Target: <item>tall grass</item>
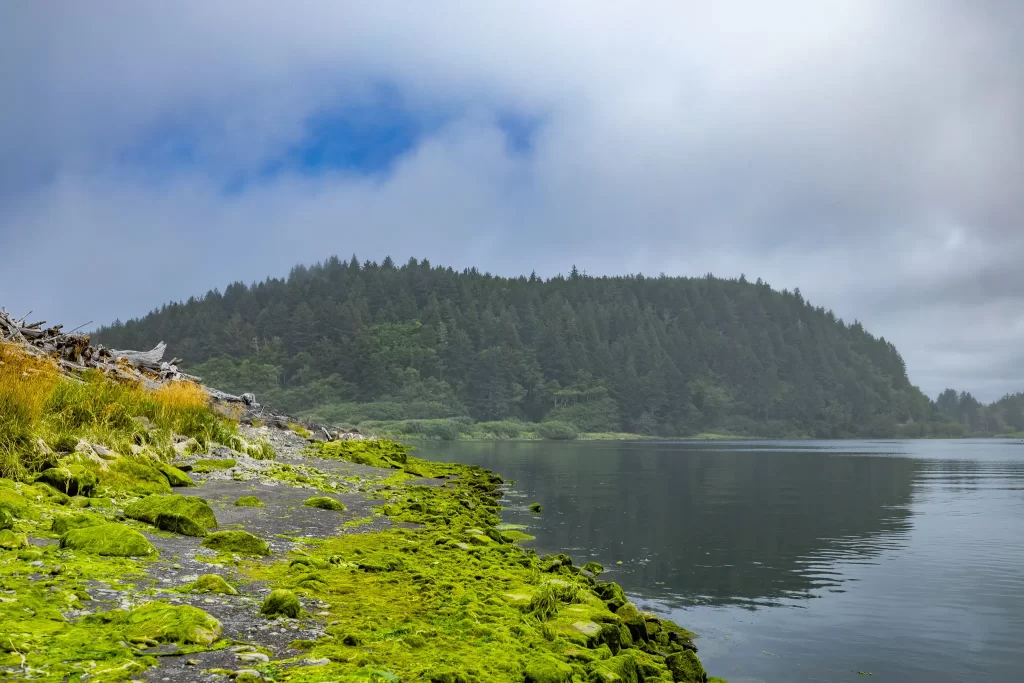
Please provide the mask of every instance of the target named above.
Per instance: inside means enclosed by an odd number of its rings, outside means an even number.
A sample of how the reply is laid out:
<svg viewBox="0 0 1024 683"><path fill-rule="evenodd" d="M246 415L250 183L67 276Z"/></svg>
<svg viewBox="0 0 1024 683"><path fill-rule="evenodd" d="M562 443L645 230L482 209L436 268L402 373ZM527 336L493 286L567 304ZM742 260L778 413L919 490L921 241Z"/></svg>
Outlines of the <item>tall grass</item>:
<svg viewBox="0 0 1024 683"><path fill-rule="evenodd" d="M146 444L158 453L170 451L172 433L193 437L205 447L212 441L226 443L236 432L233 423L216 416L210 409L206 393L202 387L192 382L176 382L150 391L137 384L114 381L95 370L84 372L79 382L61 376L49 360L31 357L13 345L0 343L0 477L22 477L44 464L45 450L70 451L81 437L126 453L133 444ZM150 421L156 429L149 430L136 417ZM40 448L37 443L41 439L48 449Z"/></svg>

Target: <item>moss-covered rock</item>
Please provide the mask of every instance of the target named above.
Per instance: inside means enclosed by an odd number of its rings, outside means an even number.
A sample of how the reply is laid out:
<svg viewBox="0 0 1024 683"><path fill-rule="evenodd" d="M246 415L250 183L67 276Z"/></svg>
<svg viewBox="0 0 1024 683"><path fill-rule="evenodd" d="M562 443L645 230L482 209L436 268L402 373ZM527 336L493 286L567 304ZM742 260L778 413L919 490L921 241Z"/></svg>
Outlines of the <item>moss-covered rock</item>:
<svg viewBox="0 0 1024 683"><path fill-rule="evenodd" d="M156 549L141 533L122 524L114 523L107 523L100 525L71 529L61 536L60 547L72 549L103 556L136 557L149 558L158 554Z"/></svg>
<svg viewBox="0 0 1024 683"><path fill-rule="evenodd" d="M539 656L527 662L525 670L525 683L567 683L571 678L573 674L572 666L548 656Z"/></svg>
<svg viewBox="0 0 1024 683"><path fill-rule="evenodd" d="M207 529L217 528L217 521L214 513L205 499L194 496L185 496L177 494L149 496L133 503L125 508L125 515L130 518L145 522L166 530L193 536L204 536Z"/></svg>
<svg viewBox="0 0 1024 683"><path fill-rule="evenodd" d="M161 462L156 462L155 466L166 479L171 487L190 487L196 485L185 472L169 464Z"/></svg>
<svg viewBox="0 0 1024 683"><path fill-rule="evenodd" d="M597 594L613 612L620 608L628 602L620 586L614 582L601 582L596 584L595 591Z"/></svg>
<svg viewBox="0 0 1024 683"><path fill-rule="evenodd" d="M186 587L189 592L202 593L209 593L233 595L237 595L238 591L227 582L222 576L215 574L206 574L201 576Z"/></svg>
<svg viewBox="0 0 1024 683"><path fill-rule="evenodd" d="M44 483L69 496L81 495L88 496L93 492L99 480L94 473L83 465L78 463L73 463L64 466L49 468L39 474L36 481Z"/></svg>
<svg viewBox="0 0 1024 683"><path fill-rule="evenodd" d="M243 530L227 530L209 534L204 540L202 546L221 552L227 552L251 555L266 556L270 555L269 545L261 539Z"/></svg>
<svg viewBox="0 0 1024 683"><path fill-rule="evenodd" d="M671 672L676 683L706 683L708 679L706 672L696 654L690 650L673 653L665 658L665 663Z"/></svg>
<svg viewBox="0 0 1024 683"><path fill-rule="evenodd" d="M26 535L13 532L11 529L4 529L0 531L0 549L5 550L14 550L28 547L29 545Z"/></svg>
<svg viewBox="0 0 1024 683"><path fill-rule="evenodd" d="M316 496L308 499L303 503L304 506L333 511L344 511L346 508L344 504L332 498L325 496Z"/></svg>
<svg viewBox="0 0 1024 683"><path fill-rule="evenodd" d="M629 630L635 642L636 641L647 640L648 636L646 623L644 617L632 603L627 602L626 604L616 610L615 613Z"/></svg>
<svg viewBox="0 0 1024 683"><path fill-rule="evenodd" d="M11 516L16 519L21 518L30 518L34 517L32 507L30 501L16 491L6 487L0 489L0 508L9 512Z"/></svg>
<svg viewBox="0 0 1024 683"><path fill-rule="evenodd" d="M248 495L250 496L243 496L238 499L232 504L236 506L247 507L265 507L265 504L256 496Z"/></svg>
<svg viewBox="0 0 1024 683"><path fill-rule="evenodd" d="M42 500L57 505L65 506L72 504L72 497L65 494L44 483L40 482L34 484L30 487L26 487L26 492L38 500Z"/></svg>
<svg viewBox="0 0 1024 683"><path fill-rule="evenodd" d="M136 495L169 494L171 490L167 477L158 469L156 461L147 456L131 457L125 456L114 461L105 469L100 469L96 471L99 481L100 487L118 493Z"/></svg>
<svg viewBox="0 0 1024 683"><path fill-rule="evenodd" d="M227 458L225 459L201 459L197 460L192 463L193 471L199 473L209 473L215 470L228 469L235 467L237 463L236 459Z"/></svg>
<svg viewBox="0 0 1024 683"><path fill-rule="evenodd" d="M10 529L13 528L15 516L6 508L0 508L0 530Z"/></svg>
<svg viewBox="0 0 1024 683"><path fill-rule="evenodd" d="M283 616L291 618L297 618L301 612L301 605L295 593L286 589L274 589L267 597L262 605L260 613L268 617Z"/></svg>
<svg viewBox="0 0 1024 683"><path fill-rule="evenodd" d="M86 513L75 514L75 515L55 517L51 524L51 531L61 536L68 531L74 529L92 526L96 526L107 523L108 521L98 515Z"/></svg>
<svg viewBox="0 0 1024 683"><path fill-rule="evenodd" d="M171 642L184 644L209 645L219 639L222 628L219 621L201 609L185 605L173 605L155 601L146 604L128 613L125 623L124 632L128 640L144 639L148 638L160 642Z"/></svg>
<svg viewBox="0 0 1024 683"><path fill-rule="evenodd" d="M534 502L529 505L529 510L533 513L538 514L542 512L542 505L538 502Z"/></svg>
<svg viewBox="0 0 1024 683"><path fill-rule="evenodd" d="M594 680L604 683L638 683L639 679L635 655L633 651L627 651L602 661L596 662L591 665L591 673Z"/></svg>

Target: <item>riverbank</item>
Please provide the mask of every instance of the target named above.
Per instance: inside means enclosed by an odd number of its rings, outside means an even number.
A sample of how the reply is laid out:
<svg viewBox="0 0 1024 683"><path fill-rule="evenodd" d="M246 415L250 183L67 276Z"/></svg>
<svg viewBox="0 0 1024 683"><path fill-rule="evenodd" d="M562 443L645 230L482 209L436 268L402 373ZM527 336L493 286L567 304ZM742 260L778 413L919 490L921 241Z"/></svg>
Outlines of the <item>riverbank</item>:
<svg viewBox="0 0 1024 683"><path fill-rule="evenodd" d="M49 375L40 421L24 420L41 438L25 442L25 455L7 452L7 463L21 462L0 484L0 679L84 681L374 681L534 681L542 683L581 681L706 681L689 631L633 607L616 584L600 581L601 566L576 567L566 555L541 557L518 545L527 535L500 524L500 500L506 486L499 476L477 467L417 461L402 444L386 440L313 441L287 425L239 424L195 403L199 392L174 390L182 412L172 420L168 395L150 406L132 389L92 376L84 385ZM80 390L80 424L56 423L44 409L58 393ZM40 359L32 372L6 375L4 400L40 389L34 375L46 371Z"/></svg>

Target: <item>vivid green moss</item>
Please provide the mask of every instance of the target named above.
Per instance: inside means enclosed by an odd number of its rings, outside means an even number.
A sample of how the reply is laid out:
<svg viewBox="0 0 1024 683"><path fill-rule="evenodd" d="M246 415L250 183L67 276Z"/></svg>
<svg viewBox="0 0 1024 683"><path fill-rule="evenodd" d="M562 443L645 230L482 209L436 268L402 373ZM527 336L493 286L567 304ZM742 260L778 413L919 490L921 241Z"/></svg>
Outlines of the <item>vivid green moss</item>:
<svg viewBox="0 0 1024 683"><path fill-rule="evenodd" d="M530 511L536 514L542 512L542 506L539 502L534 502L529 505Z"/></svg>
<svg viewBox="0 0 1024 683"><path fill-rule="evenodd" d="M205 574L185 587L188 592L237 595L238 591L227 582L222 576L215 574Z"/></svg>
<svg viewBox="0 0 1024 683"><path fill-rule="evenodd" d="M160 642L170 642L186 644L209 645L219 638L222 630L220 622L201 609L185 605L172 605L155 600L133 610L124 617L124 633L128 640L150 639Z"/></svg>
<svg viewBox="0 0 1024 683"><path fill-rule="evenodd" d="M125 515L130 518L146 522L165 530L192 536L204 536L207 530L217 527L217 520L207 501L199 497L171 494L148 496L126 507Z"/></svg>
<svg viewBox="0 0 1024 683"><path fill-rule="evenodd" d="M65 466L49 468L39 474L36 481L47 484L57 490L70 496L79 495L90 496L99 481L94 473L83 465L78 463L73 463Z"/></svg>
<svg viewBox="0 0 1024 683"><path fill-rule="evenodd" d="M228 458L226 459L201 459L197 460L192 463L193 471L199 473L209 473L215 470L224 469L229 469L236 466L237 462L235 459Z"/></svg>
<svg viewBox="0 0 1024 683"><path fill-rule="evenodd" d="M202 546L221 552L250 555L265 556L271 555L269 545L261 539L247 532L240 530L229 530L225 531L219 531L208 535L203 541Z"/></svg>
<svg viewBox="0 0 1024 683"><path fill-rule="evenodd" d="M27 548L29 545L26 534L16 533L10 529L4 529L0 531L0 549L7 550L14 550L22 548Z"/></svg>
<svg viewBox="0 0 1024 683"><path fill-rule="evenodd" d="M243 496L237 499L233 504L234 506L247 507L265 507L265 505L258 497L249 495L251 496Z"/></svg>
<svg viewBox="0 0 1024 683"><path fill-rule="evenodd" d="M153 464L164 476L171 487L190 487L196 485L185 472L169 464L161 462L157 462Z"/></svg>
<svg viewBox="0 0 1024 683"><path fill-rule="evenodd" d="M51 531L58 535L61 535L72 529L74 529L91 526L96 526L107 523L107 520L98 515L89 513L83 513L79 514L54 517L51 527Z"/></svg>
<svg viewBox="0 0 1024 683"><path fill-rule="evenodd" d="M155 558L158 550L140 533L124 525L116 523L107 523L100 525L83 527L67 531L60 539L60 547L71 549L102 556Z"/></svg>
<svg viewBox="0 0 1024 683"><path fill-rule="evenodd" d="M295 593L290 590L284 589L275 589L266 598L261 608L260 613L268 617L283 616L291 618L297 618L301 612L301 605Z"/></svg>
<svg viewBox="0 0 1024 683"><path fill-rule="evenodd" d="M303 504L303 506L316 508L325 510L338 511L344 511L346 508L344 504L332 498L324 496L317 496L307 499Z"/></svg>
<svg viewBox="0 0 1024 683"><path fill-rule="evenodd" d="M0 530L11 529L14 525L14 516L7 508L0 508Z"/></svg>

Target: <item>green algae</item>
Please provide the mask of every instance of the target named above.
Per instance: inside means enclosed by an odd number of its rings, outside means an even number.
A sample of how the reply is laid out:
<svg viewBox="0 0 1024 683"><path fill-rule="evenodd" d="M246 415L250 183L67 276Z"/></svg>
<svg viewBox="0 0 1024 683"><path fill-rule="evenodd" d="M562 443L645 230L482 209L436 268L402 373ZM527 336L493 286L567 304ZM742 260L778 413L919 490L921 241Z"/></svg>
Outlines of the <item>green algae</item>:
<svg viewBox="0 0 1024 683"><path fill-rule="evenodd" d="M299 661L289 671L290 681L361 680L368 669L404 680L447 681L617 681L616 668L634 680L672 680L664 656L688 649L679 641L671 641L667 634L683 630L668 622L628 609L621 611L637 630L637 639L617 611L628 603L617 584L594 582L595 566L582 571L565 554L541 558L517 545L507 531L497 529L500 479L484 469L447 465L447 479L441 487L398 484L373 494L386 501L381 510L393 520L421 524L416 530L397 528L366 534L348 534L323 540L288 558L268 564L245 564L242 569L251 579L320 599L329 625L326 636L310 645L308 657L330 661L314 668ZM600 671L595 664L626 655Z"/></svg>
<svg viewBox="0 0 1024 683"><path fill-rule="evenodd" d="M245 507L265 507L265 504L256 496L249 495L240 497L233 503L234 506Z"/></svg>
<svg viewBox="0 0 1024 683"><path fill-rule="evenodd" d="M225 459L201 459L197 460L192 463L192 471L199 473L208 473L222 469L229 469L235 467L237 463L236 459L229 458Z"/></svg>
<svg viewBox="0 0 1024 683"><path fill-rule="evenodd" d="M168 483L171 487L191 487L196 485L185 472L169 464L161 462L156 462L153 466L167 479Z"/></svg>
<svg viewBox="0 0 1024 683"><path fill-rule="evenodd" d="M91 526L96 526L107 523L107 520L101 516L89 513L74 514L76 515L60 516L54 517L51 526L51 531L57 535L61 535L72 529L74 529Z"/></svg>
<svg viewBox="0 0 1024 683"><path fill-rule="evenodd" d="M542 505L537 502L529 504L529 508L532 513L538 514L542 512Z"/></svg>
<svg viewBox="0 0 1024 683"><path fill-rule="evenodd" d="M123 625L123 632L129 641L140 639L150 639L160 642L168 642L199 645L210 645L220 637L222 629L219 621L201 609L186 605L172 605L154 600L118 618Z"/></svg>
<svg viewBox="0 0 1024 683"><path fill-rule="evenodd" d="M260 613L265 616L270 617L283 616L291 618L297 618L301 613L301 605L298 598L293 591L285 589L275 589L266 598L261 608Z"/></svg>
<svg viewBox="0 0 1024 683"><path fill-rule="evenodd" d="M49 485L58 491L70 496L79 495L89 496L98 484L98 479L94 473L83 465L78 463L73 463L63 466L50 468L43 471L37 476L36 481Z"/></svg>
<svg viewBox="0 0 1024 683"><path fill-rule="evenodd" d="M10 529L0 530L0 549L7 550L14 550L22 548L27 548L29 544L26 534L16 533Z"/></svg>
<svg viewBox="0 0 1024 683"><path fill-rule="evenodd" d="M205 537L202 545L218 552L233 553L248 555L267 556L271 554L269 546L265 541L243 530L227 530L212 533Z"/></svg>
<svg viewBox="0 0 1024 683"><path fill-rule="evenodd" d="M183 588L189 592L237 595L238 591L232 586L221 576L217 574L204 574Z"/></svg>
<svg viewBox="0 0 1024 683"><path fill-rule="evenodd" d="M140 532L118 523L106 523L100 525L83 527L69 530L60 537L60 547L71 549L102 556L125 557L139 557L143 558L154 557L158 554L156 549Z"/></svg>
<svg viewBox="0 0 1024 683"><path fill-rule="evenodd" d="M207 501L201 497L170 494L148 496L127 506L125 510L125 516L148 523L164 530L191 536L205 536L208 529L217 528L217 520Z"/></svg>
<svg viewBox="0 0 1024 683"><path fill-rule="evenodd" d="M0 508L0 530L12 529L14 525L14 516L7 508Z"/></svg>
<svg viewBox="0 0 1024 683"><path fill-rule="evenodd" d="M333 511L343 511L347 509L344 504L332 498L324 496L317 496L307 499L303 504L303 506Z"/></svg>

